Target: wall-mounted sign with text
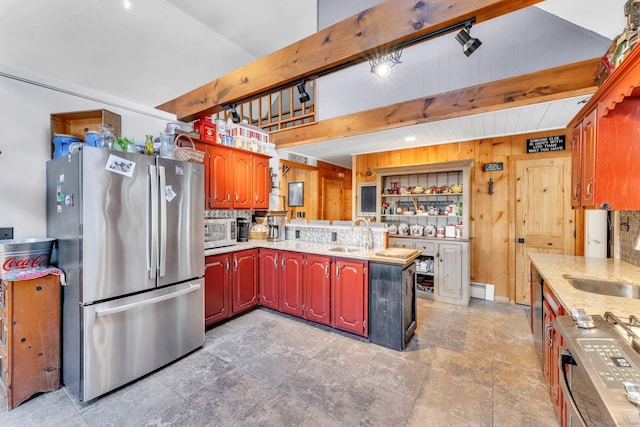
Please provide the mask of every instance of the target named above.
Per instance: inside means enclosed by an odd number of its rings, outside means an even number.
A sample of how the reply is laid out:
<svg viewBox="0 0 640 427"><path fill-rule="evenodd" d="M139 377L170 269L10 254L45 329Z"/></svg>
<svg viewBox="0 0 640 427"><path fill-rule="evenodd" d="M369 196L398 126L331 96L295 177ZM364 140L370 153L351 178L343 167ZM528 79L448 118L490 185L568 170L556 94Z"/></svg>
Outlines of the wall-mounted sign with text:
<svg viewBox="0 0 640 427"><path fill-rule="evenodd" d="M503 169L503 162L498 162L494 163L485 163L483 166L483 171L485 172L502 171Z"/></svg>
<svg viewBox="0 0 640 427"><path fill-rule="evenodd" d="M560 151L566 150L565 135L559 135L557 136L553 136L527 139L527 153L538 153Z"/></svg>

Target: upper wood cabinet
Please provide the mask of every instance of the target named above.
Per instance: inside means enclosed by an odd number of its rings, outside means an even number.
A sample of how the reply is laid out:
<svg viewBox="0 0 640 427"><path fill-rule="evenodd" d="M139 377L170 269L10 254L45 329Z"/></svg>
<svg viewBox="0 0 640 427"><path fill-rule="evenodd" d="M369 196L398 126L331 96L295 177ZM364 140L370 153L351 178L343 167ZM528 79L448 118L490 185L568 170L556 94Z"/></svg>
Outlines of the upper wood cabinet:
<svg viewBox="0 0 640 427"><path fill-rule="evenodd" d="M235 148L217 144L196 143L196 149L205 152L205 209L269 209L269 194L271 186L269 167L269 156Z"/></svg>
<svg viewBox="0 0 640 427"><path fill-rule="evenodd" d="M640 78L640 49L635 49L605 82L570 124L572 131L572 154L573 158L572 179L572 206L579 207L618 210L640 210L640 198L634 196L640 191L640 164L637 160L640 155Z"/></svg>

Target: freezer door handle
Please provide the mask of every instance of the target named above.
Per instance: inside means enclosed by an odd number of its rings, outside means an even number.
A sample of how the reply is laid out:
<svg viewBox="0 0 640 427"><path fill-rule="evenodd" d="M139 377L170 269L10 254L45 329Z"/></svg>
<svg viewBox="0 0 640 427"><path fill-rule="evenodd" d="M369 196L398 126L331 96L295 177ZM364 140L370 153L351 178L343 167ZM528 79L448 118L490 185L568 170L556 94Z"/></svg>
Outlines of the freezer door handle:
<svg viewBox="0 0 640 427"><path fill-rule="evenodd" d="M160 208L159 217L160 221L159 244L159 277L165 277L166 269L167 236L166 238L167 230L167 219L166 215L167 211L167 202L165 194L166 190L166 183L165 166L158 166L160 186L159 191L159 210Z"/></svg>
<svg viewBox="0 0 640 427"><path fill-rule="evenodd" d="M149 195L147 199L148 204L147 209L147 240L147 267L149 279L155 279L157 272L157 221L156 208L158 201L158 191L156 167L153 165L149 165L148 170L148 187Z"/></svg>
<svg viewBox="0 0 640 427"><path fill-rule="evenodd" d="M168 294L137 302L100 310L101 309L96 310L95 316L98 318L107 316L127 311L137 308L157 303L171 299L199 290L201 287L201 283L195 283L184 289Z"/></svg>

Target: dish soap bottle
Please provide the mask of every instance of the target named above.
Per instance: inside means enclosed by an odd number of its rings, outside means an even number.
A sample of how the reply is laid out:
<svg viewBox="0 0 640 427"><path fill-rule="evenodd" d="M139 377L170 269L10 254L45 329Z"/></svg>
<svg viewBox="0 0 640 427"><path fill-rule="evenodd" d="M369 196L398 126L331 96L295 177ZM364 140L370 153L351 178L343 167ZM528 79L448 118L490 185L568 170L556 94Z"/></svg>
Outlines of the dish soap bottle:
<svg viewBox="0 0 640 427"><path fill-rule="evenodd" d="M146 139L144 149L145 147L145 154L148 155L153 155L154 153L154 146L153 139L152 135L146 135Z"/></svg>

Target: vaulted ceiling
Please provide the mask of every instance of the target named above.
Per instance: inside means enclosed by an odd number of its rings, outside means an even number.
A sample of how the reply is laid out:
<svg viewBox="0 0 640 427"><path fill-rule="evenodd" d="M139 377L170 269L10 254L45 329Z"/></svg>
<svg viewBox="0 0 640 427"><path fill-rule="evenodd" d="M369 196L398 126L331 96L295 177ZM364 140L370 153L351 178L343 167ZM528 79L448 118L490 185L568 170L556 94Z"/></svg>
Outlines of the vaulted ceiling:
<svg viewBox="0 0 640 427"><path fill-rule="evenodd" d="M29 0L5 0L0 3L0 38L11 43L0 43L0 60L3 64L82 86L153 107L178 96L315 32L318 20L317 0L246 0L242 2L215 0L131 0L132 8L125 11L120 0ZM565 126L583 98L578 98L448 120L325 143L316 143L289 149L300 154L348 166L351 154L407 146L404 138L410 129L421 145ZM538 4L539 8L556 16L558 26L581 27L587 37L605 37L610 40L624 28L623 0L548 0Z"/></svg>

